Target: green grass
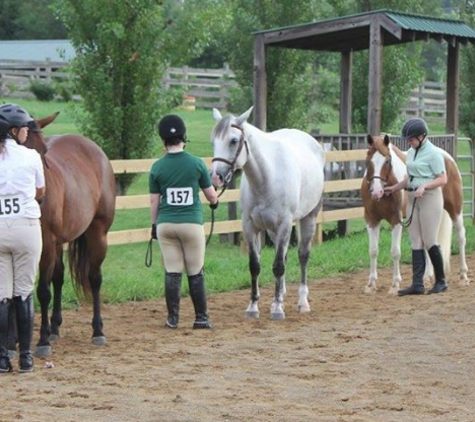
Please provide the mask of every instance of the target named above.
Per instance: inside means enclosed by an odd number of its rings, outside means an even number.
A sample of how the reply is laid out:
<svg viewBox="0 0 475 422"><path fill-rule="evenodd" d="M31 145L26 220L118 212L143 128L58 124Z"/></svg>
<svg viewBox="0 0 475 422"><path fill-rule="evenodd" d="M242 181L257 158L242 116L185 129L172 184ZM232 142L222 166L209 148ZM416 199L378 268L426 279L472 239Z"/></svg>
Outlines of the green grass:
<svg viewBox="0 0 475 422"><path fill-rule="evenodd" d="M133 300L148 300L163 296L163 269L157 244L153 244L153 263L151 268L145 267L145 255L147 248L147 242L123 245L111 246L103 266L103 298L106 303L117 303ZM313 247L308 274L310 280L369 268L368 241L364 221L360 219L349 221L351 235L344 238L327 241L320 245ZM226 243L220 243L219 236L213 236L207 249L205 266L207 288L211 293L237 289L249 288L250 280L247 255L241 252L240 248ZM210 139L210 134L214 124L211 110L200 110L192 111L176 110L175 112L184 118L188 128L189 143L187 149L194 154L204 157L212 155ZM65 103L45 103L29 100L0 99L0 101L12 101L21 104L36 117L43 117L60 110L57 120L44 130L46 134L61 133L78 133L71 110ZM118 210L112 230L122 230L149 227L149 209ZM383 224L380 243L379 267L391 266L390 248L391 234L387 224ZM264 248L262 255L260 285L270 284L273 279L272 270L273 252L272 248ZM299 280L299 266L296 248L290 248L288 255L286 280L291 284ZM129 191L128 195L147 194L147 174L138 177ZM66 307L77 306L77 301L67 274L63 299ZM470 221L466 218L467 240L467 253L475 252L475 230ZM410 263L409 235L405 233L403 237L402 252L402 263ZM338 128L337 123L321 126L322 133L337 133ZM226 206L218 209L218 219L226 219ZM331 230L336 226L332 223L323 225L325 230ZM205 221L210 221L210 211L205 207ZM183 285L184 294L188 294L186 281ZM458 247L454 244L454 253L458 253ZM389 284L389 280L381 280L380 283ZM366 281L362 280L361 289Z"/></svg>

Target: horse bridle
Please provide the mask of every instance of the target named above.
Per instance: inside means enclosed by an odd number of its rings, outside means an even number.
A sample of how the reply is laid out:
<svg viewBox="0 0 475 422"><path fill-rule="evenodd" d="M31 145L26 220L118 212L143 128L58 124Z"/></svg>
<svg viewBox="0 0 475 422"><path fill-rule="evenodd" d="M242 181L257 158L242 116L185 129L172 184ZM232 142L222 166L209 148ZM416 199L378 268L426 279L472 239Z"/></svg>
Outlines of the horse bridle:
<svg viewBox="0 0 475 422"><path fill-rule="evenodd" d="M244 131L242 127L233 124L231 127L241 130L241 136L239 140L238 148L234 157L232 161L219 157L214 157L211 162L219 161L223 162L229 165L230 169L223 181L223 186L218 196L219 199L223 193L224 193L234 174L236 169L236 162L238 158L241 153L244 146L246 147L246 153L249 154L249 150L248 146L247 141L245 137ZM216 210L212 209L211 214L211 223L210 232L208 238L206 242L207 247L211 239L213 233L215 216L215 211Z"/></svg>
<svg viewBox="0 0 475 422"><path fill-rule="evenodd" d="M235 155L232 161L219 157L214 157L211 162L219 161L223 162L229 165L230 169L223 181L224 182L223 189L221 193L222 194L231 180L236 169L236 162L238 158L241 153L244 146L245 146L247 155L249 153L249 149L247 141L244 132L243 128L237 125L232 124L231 127L235 128L241 131L241 136L239 140L239 144Z"/></svg>
<svg viewBox="0 0 475 422"><path fill-rule="evenodd" d="M408 220L404 222L400 217L399 219L399 209L400 205L394 194L392 196L394 200L395 208L395 212L398 216L399 224L400 224L405 228L409 227L412 221L415 205L416 199L418 198L414 198L413 206L412 207L411 214ZM390 155L389 156L387 160L389 164L389 168L388 177L384 178L380 176L374 176L366 180L369 186L371 183L374 179L378 179L382 181L384 187L387 186L392 169L392 159Z"/></svg>
<svg viewBox="0 0 475 422"><path fill-rule="evenodd" d="M369 186L373 180L378 179L382 181L384 187L387 186L389 179L389 175L391 174L392 170L392 159L390 155L389 156L386 161L389 163L389 168L388 177L386 178L380 177L382 176L374 176L366 180L368 184Z"/></svg>

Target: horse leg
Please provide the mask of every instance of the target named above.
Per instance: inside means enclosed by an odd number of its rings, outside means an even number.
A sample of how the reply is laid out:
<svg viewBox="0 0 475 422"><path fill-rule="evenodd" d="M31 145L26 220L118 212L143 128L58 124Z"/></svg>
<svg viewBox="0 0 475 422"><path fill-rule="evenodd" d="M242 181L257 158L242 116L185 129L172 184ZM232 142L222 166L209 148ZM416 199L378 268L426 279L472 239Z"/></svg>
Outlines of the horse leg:
<svg viewBox="0 0 475 422"><path fill-rule="evenodd" d="M371 227L367 224L366 226L369 238L369 246L370 266L370 270L369 279L364 291L364 293L368 294L372 294L376 293L377 289L377 262L379 250L380 223L380 222L378 222L375 226Z"/></svg>
<svg viewBox="0 0 475 422"><path fill-rule="evenodd" d="M273 272L275 279L275 290L274 299L271 305L271 314L270 316L272 320L281 320L285 319L284 305L283 300L284 300L283 287L285 283L285 259L290 239L291 229L291 224L289 227L281 230L275 237L275 256L273 264Z"/></svg>
<svg viewBox="0 0 475 422"><path fill-rule="evenodd" d="M299 221L300 237L298 253L301 273L301 277L299 289L299 299L297 309L299 313L310 312L310 306L308 302L308 294L309 292L307 282L308 273L307 272L311 248L311 243L316 230L316 217L315 219L316 212L314 212Z"/></svg>
<svg viewBox="0 0 475 422"><path fill-rule="evenodd" d="M250 303L245 313L245 317L252 318L259 318L258 300L260 296L259 291L258 279L260 272L260 232L252 235L246 236L248 244L249 250L249 267L251 275L251 298Z"/></svg>
<svg viewBox="0 0 475 422"><path fill-rule="evenodd" d="M39 277L37 289L37 296L40 304L41 312L41 318L40 335L35 352L35 356L40 357L51 356L51 346L50 341L51 329L49 321L48 313L51 296L50 285L55 263L55 258L52 254L54 250L54 247L45 247L46 243L43 240L43 250L39 268Z"/></svg>
<svg viewBox="0 0 475 422"><path fill-rule="evenodd" d="M107 343L106 338L103 332L103 322L101 314L101 300L100 291L102 283L102 275L101 266L106 256L107 248L107 237L101 219L96 219L92 223L85 233L87 241L90 264L89 275L89 279L93 302L93 316L92 323L93 333L91 342L95 345L104 345Z"/></svg>
<svg viewBox="0 0 475 422"><path fill-rule="evenodd" d="M459 285L469 285L470 281L467 275L468 271L468 267L466 261L466 231L463 222L463 214L459 214L453 221L453 224L456 232L459 248L459 257L460 265L459 263L460 274L460 278Z"/></svg>
<svg viewBox="0 0 475 422"><path fill-rule="evenodd" d="M397 295L400 288L400 284L402 280L400 269L401 248L401 244L402 230L403 228L401 224L396 224L392 229L391 255L393 262L393 274L392 283L388 292L388 294Z"/></svg>
<svg viewBox="0 0 475 422"><path fill-rule="evenodd" d="M52 277L53 289L53 307L51 317L51 328L50 341L55 341L60 338L59 329L62 323L62 291L64 283L64 273L65 269L63 259L63 254L62 245L57 248L57 258Z"/></svg>

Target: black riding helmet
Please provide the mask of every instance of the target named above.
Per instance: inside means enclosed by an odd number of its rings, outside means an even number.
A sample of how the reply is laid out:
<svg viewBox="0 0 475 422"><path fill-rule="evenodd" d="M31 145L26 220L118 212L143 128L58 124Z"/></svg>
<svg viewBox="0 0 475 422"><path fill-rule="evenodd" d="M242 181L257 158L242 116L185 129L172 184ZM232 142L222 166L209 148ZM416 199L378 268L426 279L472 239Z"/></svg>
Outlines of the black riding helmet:
<svg viewBox="0 0 475 422"><path fill-rule="evenodd" d="M3 116L0 115L0 140L2 140L6 138L8 134L10 127L10 126L9 122L4 119Z"/></svg>
<svg viewBox="0 0 475 422"><path fill-rule="evenodd" d="M426 136L428 133L428 127L426 123L423 119L419 118L412 118L407 120L403 126L402 131L402 137L404 141L407 141L408 139L422 135Z"/></svg>
<svg viewBox="0 0 475 422"><path fill-rule="evenodd" d="M159 121L158 126L158 131L160 136L165 142L170 139L174 139L178 138L185 142L187 141L185 137L186 133L186 129L184 121L180 117L176 115L171 114L165 116Z"/></svg>

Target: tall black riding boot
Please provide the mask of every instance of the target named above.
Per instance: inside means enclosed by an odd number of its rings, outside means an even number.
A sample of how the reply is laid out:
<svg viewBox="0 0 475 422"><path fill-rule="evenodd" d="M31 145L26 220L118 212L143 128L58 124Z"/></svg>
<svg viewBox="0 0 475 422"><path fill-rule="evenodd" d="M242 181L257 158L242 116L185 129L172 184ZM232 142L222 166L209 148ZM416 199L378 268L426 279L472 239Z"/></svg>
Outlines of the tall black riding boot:
<svg viewBox="0 0 475 422"><path fill-rule="evenodd" d="M412 250L413 279L410 287L398 291L398 296L411 295L420 295L425 293L425 290L423 282L423 278L425 271L426 265L425 258L425 254L424 250Z"/></svg>
<svg viewBox="0 0 475 422"><path fill-rule="evenodd" d="M4 373L12 371L12 366L9 358L7 344L8 344L9 324L9 310L11 302L10 299L5 299L0 302L0 373Z"/></svg>
<svg viewBox="0 0 475 422"><path fill-rule="evenodd" d="M9 356L11 360L17 357L16 345L18 341L17 334L17 327L16 320L15 307L12 303L9 307L9 321L8 338L7 345Z"/></svg>
<svg viewBox="0 0 475 422"><path fill-rule="evenodd" d="M165 325L170 328L177 328L179 320L180 296L182 273L165 273L165 295L168 313L168 316Z"/></svg>
<svg viewBox="0 0 475 422"><path fill-rule="evenodd" d="M17 321L19 348L20 357L19 358L19 372L32 372L34 369L34 360L33 355L30 349L33 335L34 321L34 305L33 294L31 294L23 301L21 296L14 297L14 301Z"/></svg>
<svg viewBox="0 0 475 422"><path fill-rule="evenodd" d="M193 304L195 312L195 321L193 325L193 329L209 329L213 328L212 324L209 321L207 310L207 302L205 289L204 282L204 274L202 269L198 274L190 276L188 278L190 294Z"/></svg>
<svg viewBox="0 0 475 422"><path fill-rule="evenodd" d="M428 251L429 256L431 260L434 270L435 283L433 287L429 291L430 294L435 293L439 293L445 291L448 287L445 276L444 268L443 259L440 247L437 245L433 245Z"/></svg>

